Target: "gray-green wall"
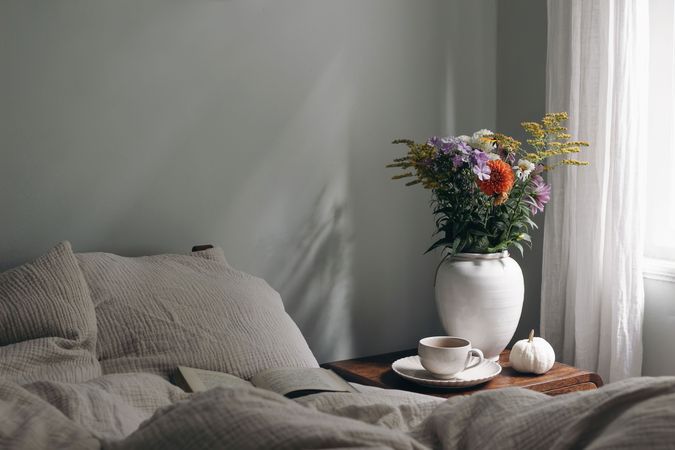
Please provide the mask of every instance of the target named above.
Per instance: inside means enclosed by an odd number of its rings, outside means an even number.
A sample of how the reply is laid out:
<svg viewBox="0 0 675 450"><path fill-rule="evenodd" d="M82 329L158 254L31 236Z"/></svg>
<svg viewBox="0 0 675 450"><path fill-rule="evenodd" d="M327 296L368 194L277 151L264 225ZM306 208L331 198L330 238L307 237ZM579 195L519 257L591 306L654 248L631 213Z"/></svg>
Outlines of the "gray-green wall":
<svg viewBox="0 0 675 450"><path fill-rule="evenodd" d="M321 361L413 346L419 337L440 332L432 293L434 255L423 255L433 229L427 193L389 180L392 172L383 165L404 150L388 144L395 137L423 138L436 133L466 133L482 127L509 126L528 116L527 110L498 108L497 79L497 16L497 0L200 1L101 0L0 0L0 251L0 270L37 256L61 239L70 239L77 251L111 251L126 255L187 251L195 242L221 244L232 265L266 278L283 296L287 309L299 324ZM507 33L500 25L500 49Z"/></svg>
<svg viewBox="0 0 675 450"><path fill-rule="evenodd" d="M497 76L497 127L499 131L511 135L524 142L525 137L520 126L521 121L537 121L545 114L546 59L547 37L547 17L546 0L503 0L498 3ZM539 330L543 232L544 215L535 216L535 221L540 227L532 233L533 242L532 249L526 249L524 258L515 255L523 270L525 279L525 299L523 313L513 341L525 338L531 329Z"/></svg>

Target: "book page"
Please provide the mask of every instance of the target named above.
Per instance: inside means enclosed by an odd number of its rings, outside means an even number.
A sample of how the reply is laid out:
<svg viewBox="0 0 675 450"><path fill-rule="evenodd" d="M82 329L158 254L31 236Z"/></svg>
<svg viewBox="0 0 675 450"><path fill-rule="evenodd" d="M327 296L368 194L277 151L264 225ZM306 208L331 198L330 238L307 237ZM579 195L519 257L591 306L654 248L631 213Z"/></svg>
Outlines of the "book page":
<svg viewBox="0 0 675 450"><path fill-rule="evenodd" d="M252 387L251 383L235 376L225 373L179 366L178 370L187 384L193 392L201 392L212 388L221 386L226 387Z"/></svg>
<svg viewBox="0 0 675 450"><path fill-rule="evenodd" d="M263 371L252 378L251 382L257 387L269 390L284 395L297 391L318 391L341 392L357 392L352 386L333 372L329 370L321 368L277 368Z"/></svg>

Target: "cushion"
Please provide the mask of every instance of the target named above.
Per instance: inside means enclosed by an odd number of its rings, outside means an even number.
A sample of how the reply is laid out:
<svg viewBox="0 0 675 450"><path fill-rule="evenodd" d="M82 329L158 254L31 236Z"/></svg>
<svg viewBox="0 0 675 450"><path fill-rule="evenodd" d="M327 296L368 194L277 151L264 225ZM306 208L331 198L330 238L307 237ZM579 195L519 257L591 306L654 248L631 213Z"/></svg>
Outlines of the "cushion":
<svg viewBox="0 0 675 450"><path fill-rule="evenodd" d="M42 380L72 382L82 382L101 375L101 369L95 353L97 327L94 307L77 261L68 242L62 242L34 262L23 265L0 274L0 376L22 383Z"/></svg>
<svg viewBox="0 0 675 450"><path fill-rule="evenodd" d="M298 328L285 311L280 296L263 280L230 267L220 249L216 248L187 255L161 255L131 258L105 253L85 253L77 255L95 306L99 329L97 349L104 373L136 372L145 371L168 377L180 365L225 372L249 379L261 370L274 367L318 367L317 363Z"/></svg>

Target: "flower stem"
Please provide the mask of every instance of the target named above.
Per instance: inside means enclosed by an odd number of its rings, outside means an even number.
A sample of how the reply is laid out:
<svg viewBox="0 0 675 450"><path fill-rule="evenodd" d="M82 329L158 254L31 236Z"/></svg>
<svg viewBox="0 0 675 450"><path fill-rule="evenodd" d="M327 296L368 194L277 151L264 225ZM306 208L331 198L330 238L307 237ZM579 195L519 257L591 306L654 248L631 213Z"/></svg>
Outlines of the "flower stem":
<svg viewBox="0 0 675 450"><path fill-rule="evenodd" d="M515 212L519 210L521 202L525 192L525 189L526 183L523 183L523 186L520 192L516 203L514 207L514 208L509 215L509 225L507 230L506 237L507 241L511 240L510 239L511 231L513 224L513 220Z"/></svg>

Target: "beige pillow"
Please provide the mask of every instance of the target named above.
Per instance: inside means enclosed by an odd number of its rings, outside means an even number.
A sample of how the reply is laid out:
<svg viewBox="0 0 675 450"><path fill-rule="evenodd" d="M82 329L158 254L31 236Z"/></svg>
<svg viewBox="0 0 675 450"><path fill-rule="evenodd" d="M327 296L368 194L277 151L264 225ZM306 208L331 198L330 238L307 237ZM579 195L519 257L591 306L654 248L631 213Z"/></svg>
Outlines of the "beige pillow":
<svg viewBox="0 0 675 450"><path fill-rule="evenodd" d="M146 371L168 376L180 365L230 373L248 379L260 371L272 367L318 367L317 363L298 328L285 311L280 296L263 280L234 269L228 265L220 249L212 249L190 255L161 255L131 258L104 253L86 253L76 255L91 291L98 322L98 355L105 373Z"/></svg>
<svg viewBox="0 0 675 450"><path fill-rule="evenodd" d="M62 242L41 257L32 262L0 274L0 376L21 383L43 380L71 382L81 382L101 375L101 368L96 358L96 319L93 305L85 282L69 243Z"/></svg>

